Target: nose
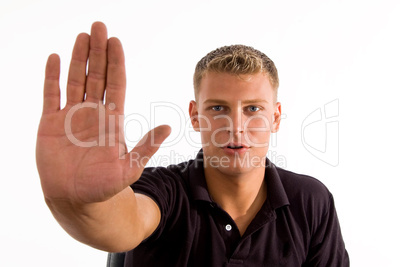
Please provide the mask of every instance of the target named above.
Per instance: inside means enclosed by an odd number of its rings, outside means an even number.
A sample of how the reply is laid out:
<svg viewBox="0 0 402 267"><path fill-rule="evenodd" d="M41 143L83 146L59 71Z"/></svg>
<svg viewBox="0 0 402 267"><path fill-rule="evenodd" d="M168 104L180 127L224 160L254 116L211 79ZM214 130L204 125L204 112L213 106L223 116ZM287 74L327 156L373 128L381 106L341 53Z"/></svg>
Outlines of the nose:
<svg viewBox="0 0 402 267"><path fill-rule="evenodd" d="M229 132L233 133L234 134L244 133L244 124L245 120L243 112L241 110L237 110L232 114L231 119L231 127L229 127Z"/></svg>

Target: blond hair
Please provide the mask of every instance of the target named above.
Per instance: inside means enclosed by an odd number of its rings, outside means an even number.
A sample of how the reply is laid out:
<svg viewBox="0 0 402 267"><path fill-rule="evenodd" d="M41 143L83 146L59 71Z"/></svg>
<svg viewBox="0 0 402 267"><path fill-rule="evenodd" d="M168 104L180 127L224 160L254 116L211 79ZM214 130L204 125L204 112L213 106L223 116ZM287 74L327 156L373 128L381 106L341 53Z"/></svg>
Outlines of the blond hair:
<svg viewBox="0 0 402 267"><path fill-rule="evenodd" d="M278 73L276 68L274 62L263 53L251 47L243 45L232 45L230 46L225 46L212 51L209 53L198 62L196 66L193 78L194 91L196 99L197 99L202 78L206 75L207 72L230 73L238 76L262 73L266 73L274 90L274 97L276 103L277 90L279 86L279 82Z"/></svg>

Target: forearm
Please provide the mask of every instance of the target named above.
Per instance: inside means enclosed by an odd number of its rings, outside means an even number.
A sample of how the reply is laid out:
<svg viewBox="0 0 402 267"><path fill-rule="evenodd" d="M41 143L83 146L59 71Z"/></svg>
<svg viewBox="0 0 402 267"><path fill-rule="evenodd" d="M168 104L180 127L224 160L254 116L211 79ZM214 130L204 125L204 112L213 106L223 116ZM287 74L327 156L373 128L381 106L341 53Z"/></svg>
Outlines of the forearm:
<svg viewBox="0 0 402 267"><path fill-rule="evenodd" d="M138 208L138 202L132 190L128 187L107 201L87 204L77 203L72 203L66 200L55 200L45 199L54 216L59 223L71 236L79 241L96 248L107 251L123 251L131 249L135 247L144 239L146 234L144 230L144 217L139 215L141 208Z"/></svg>

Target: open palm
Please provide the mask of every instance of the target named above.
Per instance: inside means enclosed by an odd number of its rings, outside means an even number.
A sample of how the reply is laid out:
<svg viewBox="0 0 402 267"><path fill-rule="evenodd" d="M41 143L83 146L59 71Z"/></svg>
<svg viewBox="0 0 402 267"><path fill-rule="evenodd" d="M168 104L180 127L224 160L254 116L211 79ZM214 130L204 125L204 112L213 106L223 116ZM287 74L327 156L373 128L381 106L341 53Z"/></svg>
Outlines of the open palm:
<svg viewBox="0 0 402 267"><path fill-rule="evenodd" d="M68 78L67 91L67 102L64 108L60 109L60 91L59 87L60 61L59 57L53 54L49 57L46 68L43 111L38 132L37 145L37 165L45 198L65 200L73 202L86 203L98 202L109 199L137 180L142 173L143 167L138 161L132 162L133 158L138 159L151 157L170 132L169 126L160 126L149 132L130 153L128 153L125 146L123 128L125 91L126 83L123 47L117 38L108 39L105 25L97 21L92 27L91 35L83 33L78 36L73 51ZM131 153L135 153L135 157L130 157Z"/></svg>

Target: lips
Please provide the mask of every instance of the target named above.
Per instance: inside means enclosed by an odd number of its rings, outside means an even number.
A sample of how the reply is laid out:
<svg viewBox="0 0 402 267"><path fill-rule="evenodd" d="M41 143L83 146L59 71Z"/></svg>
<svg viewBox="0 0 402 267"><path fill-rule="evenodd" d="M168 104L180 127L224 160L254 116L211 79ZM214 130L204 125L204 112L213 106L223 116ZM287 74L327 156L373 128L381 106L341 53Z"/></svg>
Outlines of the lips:
<svg viewBox="0 0 402 267"><path fill-rule="evenodd" d="M224 147L232 149L239 149L244 148L248 148L250 147L246 145L241 143L230 143L224 146Z"/></svg>
<svg viewBox="0 0 402 267"><path fill-rule="evenodd" d="M226 146L229 148L234 149L239 149L244 147L242 146Z"/></svg>
<svg viewBox="0 0 402 267"><path fill-rule="evenodd" d="M243 154L247 152L250 147L248 145L240 143L229 143L223 146L222 147L224 152L229 155L239 154Z"/></svg>

